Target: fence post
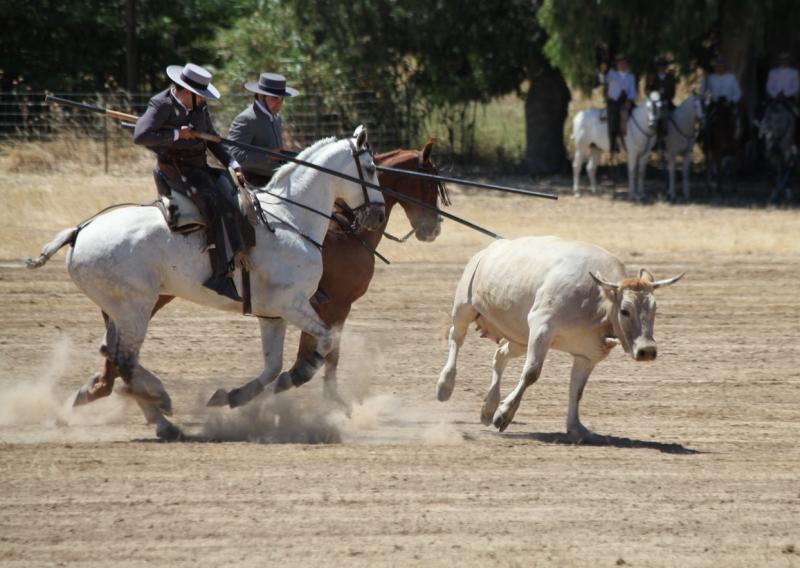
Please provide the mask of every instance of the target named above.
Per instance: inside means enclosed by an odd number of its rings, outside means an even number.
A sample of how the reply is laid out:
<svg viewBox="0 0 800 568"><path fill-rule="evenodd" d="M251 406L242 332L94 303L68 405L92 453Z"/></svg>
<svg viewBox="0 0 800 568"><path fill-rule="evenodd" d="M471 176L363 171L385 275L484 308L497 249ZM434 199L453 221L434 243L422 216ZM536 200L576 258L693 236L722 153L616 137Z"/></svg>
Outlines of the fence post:
<svg viewBox="0 0 800 568"><path fill-rule="evenodd" d="M321 95L314 95L314 140L318 140L322 137L321 130Z"/></svg>
<svg viewBox="0 0 800 568"><path fill-rule="evenodd" d="M108 135L107 118L104 114L103 119L103 130L104 152L104 170L107 175L109 170L108 147Z"/></svg>

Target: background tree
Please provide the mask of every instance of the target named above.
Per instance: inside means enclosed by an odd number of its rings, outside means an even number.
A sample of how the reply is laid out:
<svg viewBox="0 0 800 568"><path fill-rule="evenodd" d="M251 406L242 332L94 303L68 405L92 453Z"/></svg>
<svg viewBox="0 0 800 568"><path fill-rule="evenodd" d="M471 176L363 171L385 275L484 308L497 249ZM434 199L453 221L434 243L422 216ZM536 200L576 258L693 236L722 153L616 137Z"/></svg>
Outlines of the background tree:
<svg viewBox="0 0 800 568"><path fill-rule="evenodd" d="M36 90L81 91L105 90L126 84L126 0L84 0L78 3L53 0L30 0L22 4L16 0L0 0L0 68L2 75L0 86L3 92L23 88ZM196 0L165 2L158 0L137 0L136 24L140 89L151 90L160 87L166 79L164 69L168 63L181 63L190 60L205 64L219 62L213 47L214 32L229 25L253 9L257 1Z"/></svg>
<svg viewBox="0 0 800 568"><path fill-rule="evenodd" d="M800 46L800 4L794 0L766 0L762 2L749 2L745 0L664 0L660 2L640 2L633 0L576 0L568 2L544 0L538 15L539 22L549 35L544 51L550 61L562 71L572 85L588 91L592 86L599 62L610 60L616 52L625 51L635 73L640 76L649 69L656 55L669 55L685 76L699 68L709 68L711 59L717 52L727 59L729 66L739 79L749 111L752 117L768 67L773 64L777 53L788 50L797 53Z"/></svg>
<svg viewBox="0 0 800 568"><path fill-rule="evenodd" d="M444 122L451 145L460 141L463 149L472 132L473 119L467 112L471 105L516 91L526 103L527 163L532 174L559 172L567 162L562 133L570 94L561 75L540 53L546 37L536 19L536 6L528 0L505 0L489 3L465 3L452 0L353 0L345 4L335 0L292 0L283 4L265 1L254 14L242 20L218 38L231 78L241 82L243 71L278 67L304 85L306 92L337 93L344 91L367 91L374 94L380 122L404 130L407 140L413 140L424 118L435 112Z"/></svg>

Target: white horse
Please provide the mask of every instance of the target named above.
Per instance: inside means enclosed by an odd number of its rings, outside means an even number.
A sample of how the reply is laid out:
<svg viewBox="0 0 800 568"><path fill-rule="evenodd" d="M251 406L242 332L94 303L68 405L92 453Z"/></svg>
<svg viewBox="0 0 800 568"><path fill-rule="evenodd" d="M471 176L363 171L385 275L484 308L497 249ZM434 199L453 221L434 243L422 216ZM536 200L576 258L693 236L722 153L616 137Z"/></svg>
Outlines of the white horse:
<svg viewBox="0 0 800 568"><path fill-rule="evenodd" d="M675 181L676 157L682 156L682 166L683 196L686 201L690 200L689 172L692 160L691 156L695 141L696 125L701 127L705 117L702 98L694 93L679 105L666 117L667 123L667 135L665 145L669 180L668 185L668 197L672 200L676 199Z"/></svg>
<svg viewBox="0 0 800 568"><path fill-rule="evenodd" d="M630 114L624 139L627 156L629 196L632 200L643 196L642 184L648 157L656 141L656 125L660 117L661 109L660 95L656 92L652 92L645 101L636 106ZM573 120L572 137L575 143L575 153L573 161L573 192L576 197L580 197L580 174L584 163L588 157L587 171L593 193L598 194L596 174L599 163L601 151L606 152L610 151L607 121L601 120L601 109L591 108L578 112Z"/></svg>
<svg viewBox="0 0 800 568"><path fill-rule="evenodd" d="M164 417L171 414L171 401L160 380L141 365L139 355L151 315L161 296L175 296L218 309L241 313L243 306L202 286L211 273L203 232L182 235L171 233L160 211L154 207L130 207L103 214L86 225L62 231L29 266L38 268L63 245L73 244L65 260L74 283L107 314L107 329L99 351L107 358L106 372L118 372L126 384L125 392L136 398L148 422L156 424L156 434L162 438L173 439L181 436L181 431ZM281 167L265 190L271 192L257 195L269 224L256 223L256 244L249 252L253 314L259 317L264 368L257 380L263 385L269 384L281 372L284 336L287 322L316 337L318 349L308 367L318 366L332 346L332 331L318 316L309 301L316 289L323 269L320 247L328 228L329 219L302 206L309 207L329 216L337 199L359 210L363 226L378 229L386 218L382 193L310 168L291 163ZM374 162L367 146L366 130L359 126L353 140L325 138L300 153L298 158L357 178L362 171L366 182L377 184ZM86 403L111 391L96 394L97 374L75 394L74 404ZM284 196L302 207L275 197ZM237 287L241 290L241 276L237 274Z"/></svg>

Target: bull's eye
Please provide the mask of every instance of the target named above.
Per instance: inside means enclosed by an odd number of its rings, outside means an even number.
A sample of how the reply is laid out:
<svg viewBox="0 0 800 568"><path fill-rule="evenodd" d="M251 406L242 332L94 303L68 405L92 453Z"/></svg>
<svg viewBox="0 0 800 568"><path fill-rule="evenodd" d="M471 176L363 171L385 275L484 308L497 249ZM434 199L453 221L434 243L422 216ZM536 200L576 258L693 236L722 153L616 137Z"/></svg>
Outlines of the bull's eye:
<svg viewBox="0 0 800 568"><path fill-rule="evenodd" d="M626 318L630 317L630 311L627 309L621 309L620 312L621 316L622 316Z"/></svg>

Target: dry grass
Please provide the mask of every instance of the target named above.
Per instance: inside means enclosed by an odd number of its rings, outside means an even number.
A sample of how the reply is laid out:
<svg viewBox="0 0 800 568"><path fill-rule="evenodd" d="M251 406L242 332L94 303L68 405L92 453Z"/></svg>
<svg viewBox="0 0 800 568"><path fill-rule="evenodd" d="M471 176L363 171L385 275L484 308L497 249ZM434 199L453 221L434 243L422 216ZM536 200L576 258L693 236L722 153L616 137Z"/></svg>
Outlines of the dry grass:
<svg viewBox="0 0 800 568"><path fill-rule="evenodd" d="M32 174L73 173L88 176L105 173L106 151L103 141L83 136L61 135L52 141L16 142L0 146L0 169L13 173ZM108 157L109 173L126 173L138 170L141 163L149 159L149 152L132 144L129 137L118 133L108 136Z"/></svg>
<svg viewBox="0 0 800 568"><path fill-rule="evenodd" d="M452 187L454 206L448 210L510 237L549 234L594 242L625 258L653 253L680 253L686 251L747 254L772 253L800 253L800 212L792 210L711 207L703 205L676 206L660 203L648 207L602 198L561 196L558 202L467 190ZM155 194L148 160L135 164L138 174L106 175L99 173L87 176L73 173L55 175L13 174L5 176L3 190L0 194L0 224L3 228L0 243L0 259L19 259L34 254L54 232L79 221L112 204L127 202L142 202L153 198ZM446 220L443 234L435 247L411 247L384 242L381 250L397 261L435 261L442 259L443 249L452 250L455 260L464 260L488 242L486 237ZM393 217L389 230L400 233L407 231L408 221L400 214ZM525 187L526 180L510 178L498 181ZM552 184L535 186L537 190L558 191L562 187Z"/></svg>

